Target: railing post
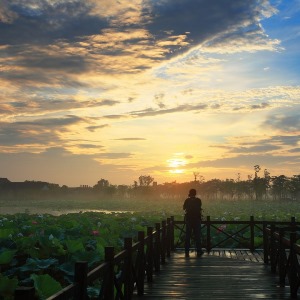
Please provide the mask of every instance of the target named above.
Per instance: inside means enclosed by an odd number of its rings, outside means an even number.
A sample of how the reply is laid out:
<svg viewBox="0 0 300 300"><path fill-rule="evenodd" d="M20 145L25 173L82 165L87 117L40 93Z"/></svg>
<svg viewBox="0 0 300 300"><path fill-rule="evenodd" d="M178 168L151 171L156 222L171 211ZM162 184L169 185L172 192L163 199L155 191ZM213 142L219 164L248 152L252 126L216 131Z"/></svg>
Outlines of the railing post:
<svg viewBox="0 0 300 300"><path fill-rule="evenodd" d="M269 234L268 236L266 229L267 231L267 225L266 221L263 221L263 245L264 253L263 251L264 259L264 263L267 264L269 263Z"/></svg>
<svg viewBox="0 0 300 300"><path fill-rule="evenodd" d="M167 218L167 232L166 251L168 259L170 257L171 247L171 219L169 218Z"/></svg>
<svg viewBox="0 0 300 300"><path fill-rule="evenodd" d="M175 251L175 244L174 235L175 237L174 232L175 228L174 221L175 221L174 216L171 216L171 223L170 230L171 246L171 251Z"/></svg>
<svg viewBox="0 0 300 300"><path fill-rule="evenodd" d="M165 264L166 250L166 222L164 219L162 222L162 227L161 244L161 263L164 264Z"/></svg>
<svg viewBox="0 0 300 300"><path fill-rule="evenodd" d="M146 269L147 276L147 280L148 282L152 282L153 280L153 227L147 227L147 234L148 238L147 249L147 258L146 256L147 262L147 271Z"/></svg>
<svg viewBox="0 0 300 300"><path fill-rule="evenodd" d="M295 217L291 217L291 226L292 228L296 228L296 218Z"/></svg>
<svg viewBox="0 0 300 300"><path fill-rule="evenodd" d="M107 273L108 278L107 283L105 287L104 299L107 300L113 300L114 298L114 247L105 247L105 262L109 263L108 264L108 268Z"/></svg>
<svg viewBox="0 0 300 300"><path fill-rule="evenodd" d="M276 241L274 235L275 230L275 226L273 223L271 226L270 244L271 245L270 249L270 253L271 271L272 273L276 273Z"/></svg>
<svg viewBox="0 0 300 300"><path fill-rule="evenodd" d="M154 268L156 272L159 272L160 270L160 263L161 253L160 233L160 223L156 223L155 226L155 232L156 230L155 237L155 249L154 264Z"/></svg>
<svg viewBox="0 0 300 300"><path fill-rule="evenodd" d="M144 294L144 284L145 270L144 251L145 239L145 235L144 231L139 231L138 234L139 247L138 251L139 259L137 274L137 293L140 297L141 296Z"/></svg>
<svg viewBox="0 0 300 300"><path fill-rule="evenodd" d="M76 262L75 265L74 282L76 285L76 287L74 297L75 300L83 300L87 299L87 280L88 266L88 262L84 261L80 262Z"/></svg>
<svg viewBox="0 0 300 300"><path fill-rule="evenodd" d="M283 243L284 230L281 228L279 230L279 250L278 248L279 253L278 258L279 258L278 267L279 277L279 281L280 287L284 287L285 285L285 265L284 261L285 251L285 247Z"/></svg>
<svg viewBox="0 0 300 300"><path fill-rule="evenodd" d="M207 234L206 247L208 252L212 251L211 250L211 225L210 216L207 216L207 221L206 219L207 225L206 224L207 230Z"/></svg>
<svg viewBox="0 0 300 300"><path fill-rule="evenodd" d="M250 251L253 252L254 252L255 247L254 242L254 216L250 216Z"/></svg>
<svg viewBox="0 0 300 300"><path fill-rule="evenodd" d="M296 244L297 238L297 234L296 232L292 232L290 235L290 295L292 299L296 299L297 297L298 282L297 273L297 262L298 264L297 258L297 254L295 250L294 245Z"/></svg>
<svg viewBox="0 0 300 300"><path fill-rule="evenodd" d="M19 287L15 290L14 295L14 300L31 300L35 298L35 288L33 287Z"/></svg>
<svg viewBox="0 0 300 300"><path fill-rule="evenodd" d="M125 268L124 285L124 299L129 300L131 299L132 295L132 277L133 279L132 272L132 238L130 237L128 237L124 239L124 250L126 250Z"/></svg>

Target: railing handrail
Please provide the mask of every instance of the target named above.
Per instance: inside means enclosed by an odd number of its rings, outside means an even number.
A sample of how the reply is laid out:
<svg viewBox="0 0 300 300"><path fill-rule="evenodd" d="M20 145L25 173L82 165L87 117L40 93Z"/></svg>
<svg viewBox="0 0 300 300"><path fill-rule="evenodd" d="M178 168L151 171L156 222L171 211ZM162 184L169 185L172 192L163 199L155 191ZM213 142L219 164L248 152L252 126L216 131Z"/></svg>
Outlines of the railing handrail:
<svg viewBox="0 0 300 300"><path fill-rule="evenodd" d="M152 231L151 235L148 235L143 238L143 241L138 241L131 245L131 251L137 251L142 244L147 244L150 238L154 239L158 236L165 230L171 227L171 223L162 221L162 227L156 225L156 230ZM86 275L86 284L92 283L92 282L100 277L106 272L109 266L109 262L103 262L98 266L90 271ZM48 298L47 300L51 300L64 299L60 297L66 296L67 291L70 296L78 287L78 283L72 283L66 287L62 290ZM117 264L124 260L128 258L129 250L128 249L124 249L114 255L113 260L113 264ZM160 223L156 223L157 224L161 225ZM148 227L151 228L153 227Z"/></svg>
<svg viewBox="0 0 300 300"><path fill-rule="evenodd" d="M206 243L205 247L208 252L214 248L216 248L223 244L229 240L237 241L235 235L240 233L248 227L250 228L249 248L248 249L253 252L257 248L255 240L255 233L257 229L261 231L268 226L287 226L292 228L295 226L300 225L300 222L296 222L295 217L291 217L290 221L263 220L255 220L254 216L250 216L250 220L212 220L210 216L207 216L201 220L201 224L206 228ZM211 229L216 229L221 232L225 235L224 239L218 242L213 245L212 238ZM220 227L216 227L220 225L243 225L243 228L236 229L234 233L228 233ZM174 224L178 229L180 225L185 225L185 220L174 220ZM245 248L245 246L242 247Z"/></svg>
<svg viewBox="0 0 300 300"><path fill-rule="evenodd" d="M284 287L286 283L286 278L288 279L290 287L290 294L292 299L297 298L298 291L300 278L298 272L299 267L299 263L297 255L300 255L300 245L296 243L300 236L298 233L300 231L300 227L298 226L297 222L293 222L292 226L286 227L277 227L273 225L269 228L265 228L264 231L267 237L265 240L265 254L264 254L267 264L270 260L271 266L271 271L276 274L276 269L278 268L280 286ZM289 237L286 236L288 233Z"/></svg>
<svg viewBox="0 0 300 300"><path fill-rule="evenodd" d="M286 234L291 234L289 233L300 231L300 227L295 226L291 226L289 227L281 227L283 228L277 227L271 228L265 228L266 233L271 237L272 237L277 241L281 243L288 248L292 246L291 242L291 238L289 237L283 236ZM300 245L293 243L293 247L295 248L296 253L300 255ZM298 238L299 239L300 235Z"/></svg>
<svg viewBox="0 0 300 300"><path fill-rule="evenodd" d="M272 220L268 221L256 220L253 221L249 220L208 220L202 219L201 222L201 224L205 224L206 225L208 223L216 225L218 224L237 225L246 225L252 223L250 222L254 222L255 225L262 225L266 224L271 225L275 224L278 225L290 225L291 223L291 221L276 221ZM174 221L174 224L185 224L185 221L183 220L178 220ZM295 222L296 225L300 225L300 222Z"/></svg>

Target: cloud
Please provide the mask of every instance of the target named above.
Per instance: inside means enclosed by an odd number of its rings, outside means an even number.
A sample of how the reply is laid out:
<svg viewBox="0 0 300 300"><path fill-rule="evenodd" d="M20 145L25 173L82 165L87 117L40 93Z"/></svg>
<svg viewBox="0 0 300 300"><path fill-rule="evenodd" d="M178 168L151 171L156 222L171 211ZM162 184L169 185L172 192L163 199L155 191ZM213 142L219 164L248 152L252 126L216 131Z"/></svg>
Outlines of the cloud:
<svg viewBox="0 0 300 300"><path fill-rule="evenodd" d="M251 156L256 155L260 155L260 153L270 153L270 155L281 156L285 151L292 152L298 144L300 139L299 135L266 136L265 134L263 137L259 136L248 136L229 138L224 143L211 145L210 147L215 148L224 149L226 152L226 156L229 155L231 156L232 153L237 154L248 154Z"/></svg>
<svg viewBox="0 0 300 300"><path fill-rule="evenodd" d="M136 117L144 117L161 115L173 113L178 112L197 111L199 111L204 110L208 108L208 105L204 104L191 105L187 104L182 104L184 105L179 105L175 107L166 109L160 109L156 110L151 108L139 111L134 111L129 113L129 115Z"/></svg>
<svg viewBox="0 0 300 300"><path fill-rule="evenodd" d="M300 114L298 114L293 112L289 115L274 115L267 120L264 125L265 125L274 129L277 129L288 132L299 132L300 128Z"/></svg>
<svg viewBox="0 0 300 300"><path fill-rule="evenodd" d="M203 167L220 168L225 168L236 169L237 172L239 168L253 169L253 166L257 164L260 165L275 169L283 166L286 168L288 164L291 168L294 164L295 168L300 163L300 159L298 156L276 155L270 155L258 154L256 155L240 155L233 157L222 158L213 160L201 161L194 163L189 164L188 167L195 167L199 168Z"/></svg>
<svg viewBox="0 0 300 300"><path fill-rule="evenodd" d="M61 142L61 137L59 136L59 132L64 132L67 130L68 126L84 122L84 119L76 116L69 116L62 118L40 119L29 121L20 121L12 123L5 122L1 122L0 133L2 146L39 144L37 145L43 145L43 146Z"/></svg>
<svg viewBox="0 0 300 300"><path fill-rule="evenodd" d="M264 144L266 145L258 145L246 147L238 147L230 149L229 153L265 153L281 149L281 147L279 146L268 144Z"/></svg>
<svg viewBox="0 0 300 300"><path fill-rule="evenodd" d="M39 119L32 121L20 121L15 123L15 125L20 126L29 126L33 127L34 126L51 128L55 128L60 131L60 130L64 130L63 127L66 126L78 123L83 121L83 119L77 116L66 116L68 117L59 118L43 119Z"/></svg>
<svg viewBox="0 0 300 300"><path fill-rule="evenodd" d="M98 33L101 29L108 26L107 20L98 16L93 16L89 13L92 8L88 1L49 1L45 0L39 1L32 0L28 1L11 0L5 5L6 16L11 16L5 19L11 21L0 24L0 43L13 45L24 44L49 44L58 39L64 39L73 40L79 37ZM22 28L22 34L19 33Z"/></svg>
<svg viewBox="0 0 300 300"><path fill-rule="evenodd" d="M17 13L14 12L10 10L9 6L9 2L7 0L3 0L1 1L0 12L0 22L2 22L8 24L12 23L18 16Z"/></svg>
<svg viewBox="0 0 300 300"><path fill-rule="evenodd" d="M103 124L101 125L89 126L85 128L91 132L95 132L96 130L105 128L111 126L107 124Z"/></svg>
<svg viewBox="0 0 300 300"><path fill-rule="evenodd" d="M100 145L88 144L80 144L76 146L80 147L78 148L87 149L95 149L102 148L104 147Z"/></svg>
<svg viewBox="0 0 300 300"><path fill-rule="evenodd" d="M299 143L300 137L299 133L298 135L275 136L274 136L270 138L270 142L278 143L283 145L290 146L295 146Z"/></svg>
<svg viewBox="0 0 300 300"><path fill-rule="evenodd" d="M84 108L110 107L118 104L121 102L107 99L102 100L94 99L79 101L76 96L52 95L37 95L37 90L34 95L25 95L23 100L18 100L12 99L8 102L0 105L0 114L4 115L21 114L28 113L33 114L33 113L37 114L49 112L64 112ZM14 98L14 96L11 97Z"/></svg>
<svg viewBox="0 0 300 300"><path fill-rule="evenodd" d="M99 158L114 159L121 159L128 158L132 157L133 154L129 153L112 153L106 152L108 153L101 153L96 155L98 159Z"/></svg>
<svg viewBox="0 0 300 300"><path fill-rule="evenodd" d="M147 140L144 138L137 138L133 137L130 137L126 138L121 138L115 139L113 140L128 141L138 141Z"/></svg>
<svg viewBox="0 0 300 300"><path fill-rule="evenodd" d="M299 148L294 148L289 150L289 152L294 153L300 153L300 148L298 147Z"/></svg>
<svg viewBox="0 0 300 300"><path fill-rule="evenodd" d="M218 44L223 39L222 47L229 41L241 44L254 39L255 44L265 43L266 35L260 25L260 20L271 16L278 11L268 3L270 1L264 1L256 2L249 0L221 1L201 0L176 0L154 1L148 0L149 5L148 8L151 20L147 25L147 28L151 34L157 38L162 39L168 37L169 33L176 35L186 35L191 46L202 44L204 49Z"/></svg>
<svg viewBox="0 0 300 300"><path fill-rule="evenodd" d="M274 61L285 59L285 52L269 55L263 51L281 51L280 35L267 25L269 36L262 25L266 19L277 14L276 9L266 0L134 0L130 1L92 0L2 0L0 10L0 75L1 93L0 114L2 122L0 128L1 151L21 152L25 149L39 154L35 156L23 155L31 162L55 157L52 162L60 163L63 158L79 163L80 159L99 174L98 161L103 171L109 172L108 164L103 167L103 161L113 161L111 174L120 170L137 170L143 161L144 166L161 164L161 154L145 162L138 155L149 157L149 148L157 147L157 136L168 136L167 152L171 153L176 148L196 140L202 142L204 154L209 144L218 144L218 149L209 148L207 155L242 156L245 162L246 154L253 155L253 159L264 153L278 155L284 153L291 156L297 153L299 138L299 119L297 115L300 93L296 75L293 82L287 80L283 71L276 72ZM40 149L57 145L63 147L44 152ZM251 136L252 142L237 138L244 135ZM130 149L131 141L145 141ZM261 72L266 65L275 72ZM136 160L134 167L123 163ZM285 86L277 84L283 77ZM267 54L268 59L257 65ZM193 152L193 160L197 160L197 153ZM200 124L194 125L201 116ZM90 154L82 157L77 153Z"/></svg>
<svg viewBox="0 0 300 300"><path fill-rule="evenodd" d="M15 146L24 145L36 145L36 144L45 146L53 143L57 143L62 141L56 132L46 128L38 128L36 126L17 124L1 123L0 133L1 139L1 146L8 146L17 145ZM17 149L13 150L16 151Z"/></svg>

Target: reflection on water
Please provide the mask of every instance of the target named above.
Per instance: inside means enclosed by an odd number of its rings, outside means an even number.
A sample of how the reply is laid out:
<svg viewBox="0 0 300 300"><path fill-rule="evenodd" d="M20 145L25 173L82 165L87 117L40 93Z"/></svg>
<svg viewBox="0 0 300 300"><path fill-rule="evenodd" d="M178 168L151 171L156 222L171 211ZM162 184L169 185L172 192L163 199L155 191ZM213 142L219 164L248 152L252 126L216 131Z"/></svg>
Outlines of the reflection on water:
<svg viewBox="0 0 300 300"><path fill-rule="evenodd" d="M34 214L50 214L56 216L62 215L64 214L75 213L94 212L110 214L111 213L133 213L133 211L118 210L114 210L94 209L60 209L56 210L41 208L43 209L35 208L29 208L31 209L26 208L16 207L0 207L0 215L11 214L21 213Z"/></svg>
<svg viewBox="0 0 300 300"><path fill-rule="evenodd" d="M53 212L49 213L56 216L64 214L75 213L93 212L104 213L108 214L113 213L133 213L133 211L119 211L103 210L95 210L89 209L85 210L74 209L72 210L51 211Z"/></svg>

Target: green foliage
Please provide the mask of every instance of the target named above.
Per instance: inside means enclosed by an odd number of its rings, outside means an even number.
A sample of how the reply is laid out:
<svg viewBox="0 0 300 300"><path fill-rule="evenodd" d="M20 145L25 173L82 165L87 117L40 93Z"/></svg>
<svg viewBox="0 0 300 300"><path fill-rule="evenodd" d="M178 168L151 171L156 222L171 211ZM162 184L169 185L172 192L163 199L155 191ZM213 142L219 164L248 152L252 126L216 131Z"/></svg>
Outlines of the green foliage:
<svg viewBox="0 0 300 300"><path fill-rule="evenodd" d="M67 248L68 252L72 254L79 251L83 251L85 250L83 244L81 240L77 240L77 239L75 240L65 240L65 242L64 242Z"/></svg>
<svg viewBox="0 0 300 300"><path fill-rule="evenodd" d="M0 236L1 240L3 238L7 238L11 237L14 233L14 230L9 228L4 228L6 229L0 229Z"/></svg>
<svg viewBox="0 0 300 300"><path fill-rule="evenodd" d="M3 276L0 272L0 299L7 300L12 299L12 296L14 292L17 287L18 283L18 279L14 278L12 278L12 279L6 276Z"/></svg>
<svg viewBox="0 0 300 300"><path fill-rule="evenodd" d="M62 288L61 284L54 279L49 275L47 274L43 275L39 275L33 274L29 277L34 281L34 286L37 293L40 299L45 299L49 297L62 289Z"/></svg>
<svg viewBox="0 0 300 300"><path fill-rule="evenodd" d="M58 260L53 258L40 260L41 259L36 259L28 258L26 262L26 264L21 267L20 266L20 271L25 272L36 272L42 270L48 269L54 266L57 266L58 264Z"/></svg>
<svg viewBox="0 0 300 300"><path fill-rule="evenodd" d="M1 250L0 255L0 265L3 264L8 264L12 261L14 256L16 252L16 250Z"/></svg>

